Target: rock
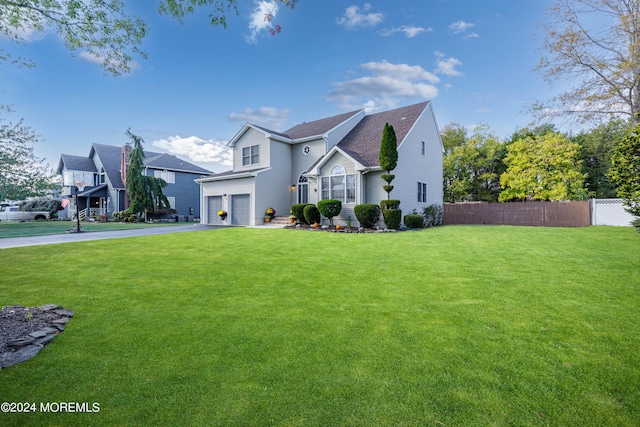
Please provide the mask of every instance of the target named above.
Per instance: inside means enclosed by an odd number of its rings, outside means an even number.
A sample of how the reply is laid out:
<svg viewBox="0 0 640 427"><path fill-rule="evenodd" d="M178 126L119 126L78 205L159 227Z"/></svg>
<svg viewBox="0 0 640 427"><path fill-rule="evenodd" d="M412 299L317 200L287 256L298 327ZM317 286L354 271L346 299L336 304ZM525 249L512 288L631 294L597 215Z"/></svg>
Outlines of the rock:
<svg viewBox="0 0 640 427"><path fill-rule="evenodd" d="M75 312L71 310L64 309L60 308L62 309L56 309L54 312L59 315L71 318L75 315Z"/></svg>
<svg viewBox="0 0 640 427"><path fill-rule="evenodd" d="M54 304L45 304L41 306L40 305L40 309L45 312L58 308L60 308L58 305Z"/></svg>
<svg viewBox="0 0 640 427"><path fill-rule="evenodd" d="M61 325L63 325L69 322L70 318L68 317L61 317L63 318L56 319L51 322L55 325L63 324Z"/></svg>
<svg viewBox="0 0 640 427"><path fill-rule="evenodd" d="M5 352L0 355L0 367L5 368L30 359L36 355L42 348L41 346L33 345L30 345L22 347L18 350L10 352Z"/></svg>
<svg viewBox="0 0 640 427"><path fill-rule="evenodd" d="M7 347L20 347L31 344L35 341L37 337L33 337L28 335L26 336L16 340L11 341L7 343Z"/></svg>

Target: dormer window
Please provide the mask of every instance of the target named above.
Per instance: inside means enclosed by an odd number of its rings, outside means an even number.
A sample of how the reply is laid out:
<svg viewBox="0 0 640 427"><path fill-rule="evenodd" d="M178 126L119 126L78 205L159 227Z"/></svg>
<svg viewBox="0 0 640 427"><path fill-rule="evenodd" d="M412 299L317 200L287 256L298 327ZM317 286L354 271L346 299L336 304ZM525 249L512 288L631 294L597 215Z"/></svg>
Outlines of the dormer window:
<svg viewBox="0 0 640 427"><path fill-rule="evenodd" d="M247 166L256 164L259 164L259 145L255 145L248 147L244 147L242 150L242 165Z"/></svg>

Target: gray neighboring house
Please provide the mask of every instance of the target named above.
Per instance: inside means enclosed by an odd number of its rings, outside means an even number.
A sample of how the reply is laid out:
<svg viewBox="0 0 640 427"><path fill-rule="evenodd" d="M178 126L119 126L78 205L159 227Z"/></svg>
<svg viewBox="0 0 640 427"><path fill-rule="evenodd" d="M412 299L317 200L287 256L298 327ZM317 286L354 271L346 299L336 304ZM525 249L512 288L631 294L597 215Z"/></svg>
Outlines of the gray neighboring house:
<svg viewBox="0 0 640 427"><path fill-rule="evenodd" d="M61 175L62 196L67 196L70 202L65 209L68 218L75 213L74 195L76 191L75 182L83 182L87 185L77 194L81 220L85 216L108 214L126 209L128 202L124 183L129 162L129 155L132 149L130 145L114 146L93 143L88 157L62 154L56 172ZM145 151L145 174L163 179L169 184L162 190L179 216L198 215L200 208L199 185L194 181L212 172L169 154Z"/></svg>
<svg viewBox="0 0 640 427"><path fill-rule="evenodd" d="M430 205L443 203L443 146L430 101L373 114L359 110L297 125L283 132L277 132L249 123L245 124L228 144L233 150L233 169L196 180L201 188L201 224L257 225L263 223L266 208L273 207L279 215L288 215L292 204L307 202L316 204L322 199L338 199L342 201L342 213L334 219L334 224L344 225L349 219L352 225L358 225L354 212L355 205L366 203L378 204L387 197L381 176L384 172L378 164L381 137L385 122L391 124L395 129L398 145L398 164L392 173L396 176L391 198L400 200L403 215ZM220 209L229 212L225 221L217 214Z"/></svg>

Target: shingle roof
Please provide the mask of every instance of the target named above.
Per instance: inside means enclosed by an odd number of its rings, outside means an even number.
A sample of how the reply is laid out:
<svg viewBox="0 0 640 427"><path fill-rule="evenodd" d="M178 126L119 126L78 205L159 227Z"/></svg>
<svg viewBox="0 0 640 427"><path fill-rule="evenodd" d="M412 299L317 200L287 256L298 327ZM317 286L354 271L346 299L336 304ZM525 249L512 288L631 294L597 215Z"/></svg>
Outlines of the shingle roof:
<svg viewBox="0 0 640 427"><path fill-rule="evenodd" d="M358 110L310 122L303 123L295 126L283 132L283 134L291 139L299 139L314 136L322 135L356 114L362 110Z"/></svg>
<svg viewBox="0 0 640 427"><path fill-rule="evenodd" d="M381 137L384 126L387 122L394 127L398 145L402 142L409 131L413 126L428 104L428 102L420 103L388 111L373 114L365 116L360 122L337 146L365 166L378 166Z"/></svg>
<svg viewBox="0 0 640 427"><path fill-rule="evenodd" d="M96 168L94 163L89 157L85 157L65 154L61 154L61 162L64 166L64 168L68 170L81 171L96 172ZM61 172L61 167L59 167L59 172Z"/></svg>
<svg viewBox="0 0 640 427"><path fill-rule="evenodd" d="M93 143L92 146L92 151L95 151L102 163L109 180L114 188L123 188L125 187L121 179L120 173L121 163L121 147Z"/></svg>

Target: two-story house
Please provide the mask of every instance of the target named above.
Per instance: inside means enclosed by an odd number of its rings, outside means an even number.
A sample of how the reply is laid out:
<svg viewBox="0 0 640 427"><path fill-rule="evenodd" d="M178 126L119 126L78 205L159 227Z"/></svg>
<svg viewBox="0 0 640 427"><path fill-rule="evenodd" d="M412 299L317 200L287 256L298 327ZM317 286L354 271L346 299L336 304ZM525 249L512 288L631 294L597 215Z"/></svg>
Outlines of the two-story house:
<svg viewBox="0 0 640 427"><path fill-rule="evenodd" d="M200 185L201 223L208 224L257 225L262 224L266 208L272 207L280 214L289 215L291 204L307 202L314 204L323 199L337 199L342 201L342 212L333 222L344 224L349 217L353 225L358 225L353 209L357 204L370 203L377 204L387 197L381 176L384 172L378 164L380 145L385 122L394 127L398 144L398 159L391 198L400 200L403 213L410 213L415 209L420 213L425 206L443 203L443 147L430 101L374 114L366 114L363 109L297 125L283 132L278 132L248 123L230 140L229 145L233 150L233 169L196 180ZM228 218L223 221L217 214L219 210L228 211Z"/></svg>
<svg viewBox="0 0 640 427"><path fill-rule="evenodd" d="M125 184L131 146L127 144L121 147L99 144L92 144L88 157L62 154L56 172L61 175L62 196L68 196L71 203L67 207L66 212L75 212L74 198L79 184L84 184L78 193L78 209L81 213L81 219L86 215L95 216L125 210L128 206ZM200 207L199 185L194 181L212 172L166 153L149 152L145 150L144 171L146 175L164 179L168 184L163 191L178 216L198 215Z"/></svg>

